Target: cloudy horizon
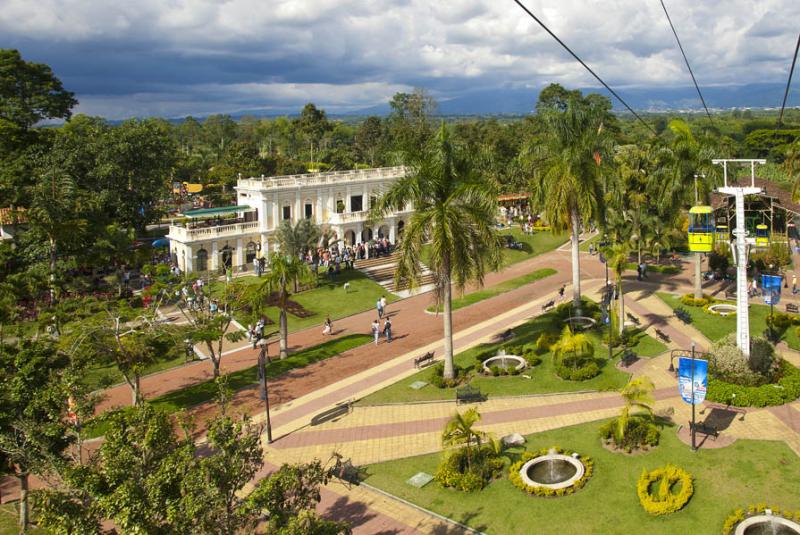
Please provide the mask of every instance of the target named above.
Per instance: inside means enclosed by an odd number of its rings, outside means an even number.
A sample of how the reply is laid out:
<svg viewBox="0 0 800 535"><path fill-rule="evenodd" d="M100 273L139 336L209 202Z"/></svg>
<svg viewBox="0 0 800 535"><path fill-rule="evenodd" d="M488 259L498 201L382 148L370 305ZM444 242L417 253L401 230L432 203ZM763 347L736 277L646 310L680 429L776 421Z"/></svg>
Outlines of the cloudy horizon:
<svg viewBox="0 0 800 535"><path fill-rule="evenodd" d="M47 63L81 103L75 111L114 119L151 115L171 117L299 108L309 100L332 113L344 113L384 103L395 93L422 86L440 101L492 88L539 88L553 81L572 87L595 87L597 82L511 0L428 2L413 0L291 0L169 1L143 0L129 4L80 0L0 0L0 47L19 49L25 60ZM684 87L692 83L658 1L528 0L524 3L615 89ZM800 2L787 0L709 0L700 5L690 0L667 0L667 5L701 87L786 82L800 17Z"/></svg>

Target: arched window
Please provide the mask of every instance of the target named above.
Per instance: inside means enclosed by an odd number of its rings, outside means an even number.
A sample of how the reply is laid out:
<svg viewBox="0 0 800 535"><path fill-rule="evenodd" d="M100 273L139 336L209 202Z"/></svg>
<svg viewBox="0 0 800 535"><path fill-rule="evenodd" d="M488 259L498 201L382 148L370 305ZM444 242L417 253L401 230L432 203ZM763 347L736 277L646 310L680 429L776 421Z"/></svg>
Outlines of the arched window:
<svg viewBox="0 0 800 535"><path fill-rule="evenodd" d="M208 271L208 252L204 249L200 249L197 253L197 260L196 271Z"/></svg>

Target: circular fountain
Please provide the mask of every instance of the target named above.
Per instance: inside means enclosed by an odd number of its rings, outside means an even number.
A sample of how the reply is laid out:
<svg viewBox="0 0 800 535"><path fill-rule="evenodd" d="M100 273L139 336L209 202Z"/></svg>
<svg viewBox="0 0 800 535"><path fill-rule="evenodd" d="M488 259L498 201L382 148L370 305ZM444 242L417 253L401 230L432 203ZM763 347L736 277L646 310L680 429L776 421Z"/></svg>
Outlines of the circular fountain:
<svg viewBox="0 0 800 535"><path fill-rule="evenodd" d="M564 321L569 324L571 329L576 330L583 330L592 328L597 325L597 321L591 317L583 316L572 316L565 319Z"/></svg>
<svg viewBox="0 0 800 535"><path fill-rule="evenodd" d="M708 306L708 311L714 315L725 316L736 314L737 308L735 305L722 303L712 305Z"/></svg>
<svg viewBox="0 0 800 535"><path fill-rule="evenodd" d="M800 524L779 516L768 514L760 514L746 519L738 524L733 535L800 535Z"/></svg>
<svg viewBox="0 0 800 535"><path fill-rule="evenodd" d="M552 489L561 489L573 486L585 474L585 465L578 459L577 454L569 455L559 454L552 448L546 455L541 455L530 460L523 464L519 472L523 482L530 487L540 487Z"/></svg>
<svg viewBox="0 0 800 535"><path fill-rule="evenodd" d="M520 371L526 367L527 362L523 357L519 356L505 354L505 350L500 350L496 356L488 358L483 363L483 369L485 373L491 373L491 368L495 366L505 371L507 371L513 368L517 371Z"/></svg>

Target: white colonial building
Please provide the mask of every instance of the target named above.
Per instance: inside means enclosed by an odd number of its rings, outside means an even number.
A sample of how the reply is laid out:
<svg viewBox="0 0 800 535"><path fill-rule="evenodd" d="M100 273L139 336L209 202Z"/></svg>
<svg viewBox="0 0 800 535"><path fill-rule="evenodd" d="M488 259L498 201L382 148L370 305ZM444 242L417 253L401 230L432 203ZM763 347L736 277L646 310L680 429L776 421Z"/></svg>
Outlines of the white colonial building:
<svg viewBox="0 0 800 535"><path fill-rule="evenodd" d="M277 249L275 231L281 222L287 220L293 224L302 218L312 219L315 223L324 226L346 245L352 245L383 237L394 243L403 230L411 210L410 206L403 211L389 215L383 220L370 226L367 221L370 207L392 182L405 175L405 167L391 167L285 176L239 179L236 188L238 205L225 207L196 210L185 213L186 222L180 225L171 225L167 236L173 260L184 272L218 270L230 267L237 271L253 269L253 260Z"/></svg>

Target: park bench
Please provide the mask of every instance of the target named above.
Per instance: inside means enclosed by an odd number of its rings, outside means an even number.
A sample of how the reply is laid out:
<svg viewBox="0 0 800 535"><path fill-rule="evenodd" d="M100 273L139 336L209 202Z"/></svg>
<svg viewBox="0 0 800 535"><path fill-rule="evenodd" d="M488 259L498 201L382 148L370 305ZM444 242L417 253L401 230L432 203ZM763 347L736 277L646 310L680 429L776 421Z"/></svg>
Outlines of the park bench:
<svg viewBox="0 0 800 535"><path fill-rule="evenodd" d="M429 351L424 355L420 357L414 358L414 368L420 368L426 366L434 362L434 351Z"/></svg>
<svg viewBox="0 0 800 535"><path fill-rule="evenodd" d="M658 339L664 342L668 343L670 342L670 338L666 333L661 330L657 328L656 327L655 332L655 333Z"/></svg>
<svg viewBox="0 0 800 535"><path fill-rule="evenodd" d="M545 312L550 309L554 308L555 304L555 302L556 301L552 300L543 305L542 308L542 312Z"/></svg>
<svg viewBox="0 0 800 535"><path fill-rule="evenodd" d="M350 409L350 403L343 403L345 404L338 405L314 416L311 420L310 425L313 426L319 425L349 413Z"/></svg>
<svg viewBox="0 0 800 535"><path fill-rule="evenodd" d="M513 338L514 334L512 329L508 329L498 334L496 337L497 342L506 342Z"/></svg>
<svg viewBox="0 0 800 535"><path fill-rule="evenodd" d="M640 320L635 316L629 312L627 312L626 315L629 320L630 321L637 326L640 325Z"/></svg>
<svg viewBox="0 0 800 535"><path fill-rule="evenodd" d="M478 402L483 401L483 396L479 388L468 385L456 390L456 399L457 403Z"/></svg>
<svg viewBox="0 0 800 535"><path fill-rule="evenodd" d="M690 324L692 321L691 315L685 310L681 308L677 308L675 311L675 316L681 321L686 324Z"/></svg>
<svg viewBox="0 0 800 535"><path fill-rule="evenodd" d="M800 309L799 309L797 304L791 303L786 303L785 308L787 313L796 313L800 312Z"/></svg>
<svg viewBox="0 0 800 535"><path fill-rule="evenodd" d="M719 431L712 426L708 425L704 422L696 422L693 427L690 421L690 429L705 435L714 437L716 439L719 435Z"/></svg>
<svg viewBox="0 0 800 535"><path fill-rule="evenodd" d="M737 294L735 289L726 289L724 293L725 300L726 299L731 300L736 299Z"/></svg>
<svg viewBox="0 0 800 535"><path fill-rule="evenodd" d="M635 352L630 349L626 349L620 361L620 365L624 368L628 368L629 367L639 360Z"/></svg>

